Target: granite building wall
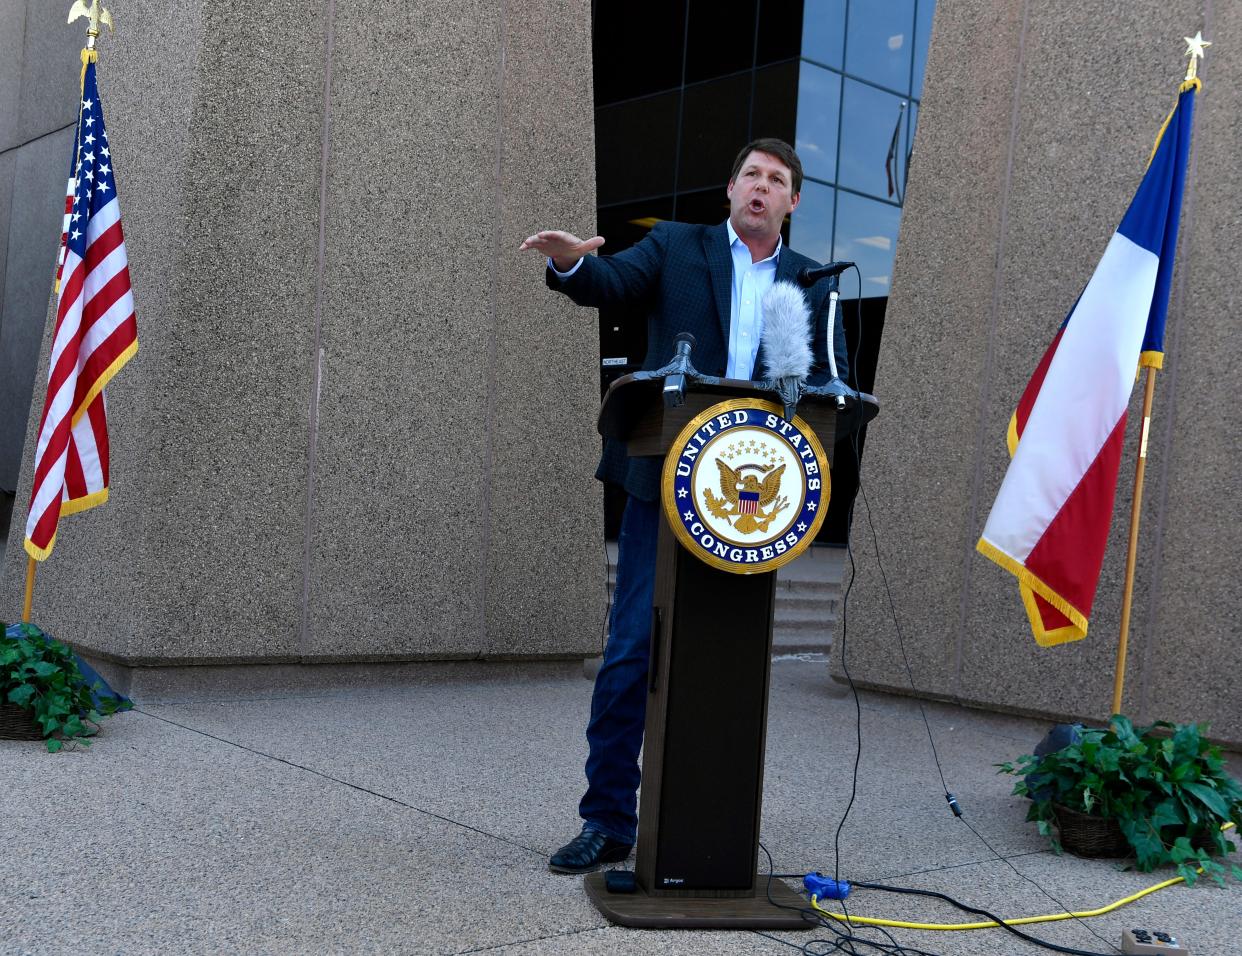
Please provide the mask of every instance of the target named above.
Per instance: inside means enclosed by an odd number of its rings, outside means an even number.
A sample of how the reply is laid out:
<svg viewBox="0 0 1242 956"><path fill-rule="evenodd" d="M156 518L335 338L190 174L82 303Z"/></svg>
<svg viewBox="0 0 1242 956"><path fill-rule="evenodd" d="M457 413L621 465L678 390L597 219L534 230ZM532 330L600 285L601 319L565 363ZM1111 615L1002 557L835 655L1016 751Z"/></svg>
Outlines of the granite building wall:
<svg viewBox="0 0 1242 956"><path fill-rule="evenodd" d="M270 2L132 3L116 9L117 33L100 41L100 84L116 166L140 332L140 353L109 387L114 489L108 505L63 521L55 553L39 570L35 617L50 631L101 655L132 664L581 656L597 649L604 602L600 491L594 479L597 331L593 316L546 292L538 259L516 248L530 231L557 226L591 233L595 219L588 4L581 0L471 0L456 4L326 1L297 9ZM0 587L6 618L17 614L25 563L21 541L46 364L47 298L72 132L83 21L66 28L60 5L3 0L0 23L25 25L21 57L0 56L0 236L7 236L2 335L41 357L21 417L25 450Z"/></svg>
<svg viewBox="0 0 1242 956"><path fill-rule="evenodd" d="M1235 566L1242 539L1236 519L1242 457L1233 392L1239 375L1238 293L1233 247L1242 200L1239 60L1232 52L1242 47L1242 7L1208 1L1042 4L1024 0L938 0L876 387L883 409L867 439L864 482L912 673L907 674L861 503L854 523L859 573L852 595L845 651L851 676L867 685L1041 715L1105 718L1110 710L1142 389L1133 394L1111 538L1087 639L1048 650L1034 645L1013 578L973 551L1008 461L1004 435L1013 405L1128 205L1185 68L1183 37L1200 30L1213 43L1205 62L1167 332L1165 368L1157 375L1123 709L1140 719L1209 720L1215 737L1242 742L1242 701L1235 653L1242 614ZM833 672L843 677L840 642Z"/></svg>

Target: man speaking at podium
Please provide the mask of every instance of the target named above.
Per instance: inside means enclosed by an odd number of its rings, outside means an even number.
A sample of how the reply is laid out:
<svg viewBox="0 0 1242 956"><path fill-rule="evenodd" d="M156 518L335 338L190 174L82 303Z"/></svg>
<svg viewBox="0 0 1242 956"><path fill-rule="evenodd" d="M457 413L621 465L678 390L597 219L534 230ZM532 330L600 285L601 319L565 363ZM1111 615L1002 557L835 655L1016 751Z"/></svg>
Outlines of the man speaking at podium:
<svg viewBox="0 0 1242 956"><path fill-rule="evenodd" d="M803 168L793 148L779 139L753 140L737 155L728 182L729 218L714 227L661 221L636 245L608 258L588 255L605 243L599 235L584 241L564 231L543 231L527 238L521 245L547 256L546 284L584 306L596 307L625 302L648 303L648 346L642 369L660 369L675 353L674 337L687 331L696 339L691 362L704 374L744 380L754 379L763 323L761 301L776 280L794 281L799 269L819 264L782 246L782 222L798 206ZM617 575L604 660L596 678L588 727L587 790L578 808L585 825L577 837L550 857L551 871L582 874L627 859L636 838L640 751L644 729L649 647L659 521L660 459L628 456L622 443L608 440L595 477L623 486L628 495L621 523ZM821 315L812 339L817 370L808 381L827 382L826 315ZM834 349L840 377L847 377L844 332L836 323ZM820 315L824 293L811 295L812 316Z"/></svg>

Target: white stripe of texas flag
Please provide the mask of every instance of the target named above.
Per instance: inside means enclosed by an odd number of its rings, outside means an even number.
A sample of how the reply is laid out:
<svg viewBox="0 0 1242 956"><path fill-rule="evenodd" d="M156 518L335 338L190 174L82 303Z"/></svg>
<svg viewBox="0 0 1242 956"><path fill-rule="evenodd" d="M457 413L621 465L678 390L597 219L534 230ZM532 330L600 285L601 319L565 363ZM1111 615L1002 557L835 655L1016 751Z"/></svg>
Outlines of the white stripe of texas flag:
<svg viewBox="0 0 1242 956"><path fill-rule="evenodd" d="M1152 301L1159 257L1116 232L1069 320L1043 382L981 537L1019 563L1024 562L1095 459L1127 408L1145 332L1145 323Z"/></svg>

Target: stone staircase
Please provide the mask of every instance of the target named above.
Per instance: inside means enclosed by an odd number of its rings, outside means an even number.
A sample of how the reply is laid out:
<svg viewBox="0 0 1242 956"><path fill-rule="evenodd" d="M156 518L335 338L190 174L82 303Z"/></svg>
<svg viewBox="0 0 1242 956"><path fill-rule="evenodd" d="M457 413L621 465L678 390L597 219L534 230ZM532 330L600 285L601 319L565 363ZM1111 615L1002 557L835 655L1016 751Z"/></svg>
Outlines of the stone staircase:
<svg viewBox="0 0 1242 956"><path fill-rule="evenodd" d="M844 575L848 573L848 559L843 548L812 547L796 560L778 570L774 619L773 654L828 654L831 649L838 623Z"/></svg>
<svg viewBox="0 0 1242 956"><path fill-rule="evenodd" d="M813 546L792 562L778 570L774 620L773 655L806 654L828 655L834 639L844 587L843 580L848 571L848 561L845 549ZM610 594L615 583L616 544L611 541L608 546L608 584Z"/></svg>

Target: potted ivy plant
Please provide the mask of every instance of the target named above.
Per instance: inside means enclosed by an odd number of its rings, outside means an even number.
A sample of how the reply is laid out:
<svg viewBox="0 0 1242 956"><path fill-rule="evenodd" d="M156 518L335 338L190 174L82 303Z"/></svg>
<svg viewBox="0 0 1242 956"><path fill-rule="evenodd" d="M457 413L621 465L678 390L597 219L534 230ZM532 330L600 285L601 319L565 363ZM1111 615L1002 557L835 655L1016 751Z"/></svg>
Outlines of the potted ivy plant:
<svg viewBox="0 0 1242 956"><path fill-rule="evenodd" d="M48 752L58 752L69 740L77 740L89 747L87 738L95 734L103 717L133 707L128 700L114 694L98 679L88 682L72 649L29 623L8 626L0 639L0 736L19 739L45 739Z"/></svg>
<svg viewBox="0 0 1242 956"><path fill-rule="evenodd" d="M1031 798L1026 820L1034 821L1059 854L1063 848L1086 856L1135 856L1135 868L1145 873L1163 865L1173 865L1189 885L1202 873L1223 884L1225 869L1219 859L1235 848L1222 827L1242 822L1242 786L1227 773L1220 748L1203 738L1207 725L1158 722L1137 731L1127 717L1115 714L1107 729L1083 729L1068 746L1040 756L1028 755L998 765L1000 772L1019 776L1012 793ZM1242 868L1232 865L1232 876L1242 881Z"/></svg>

